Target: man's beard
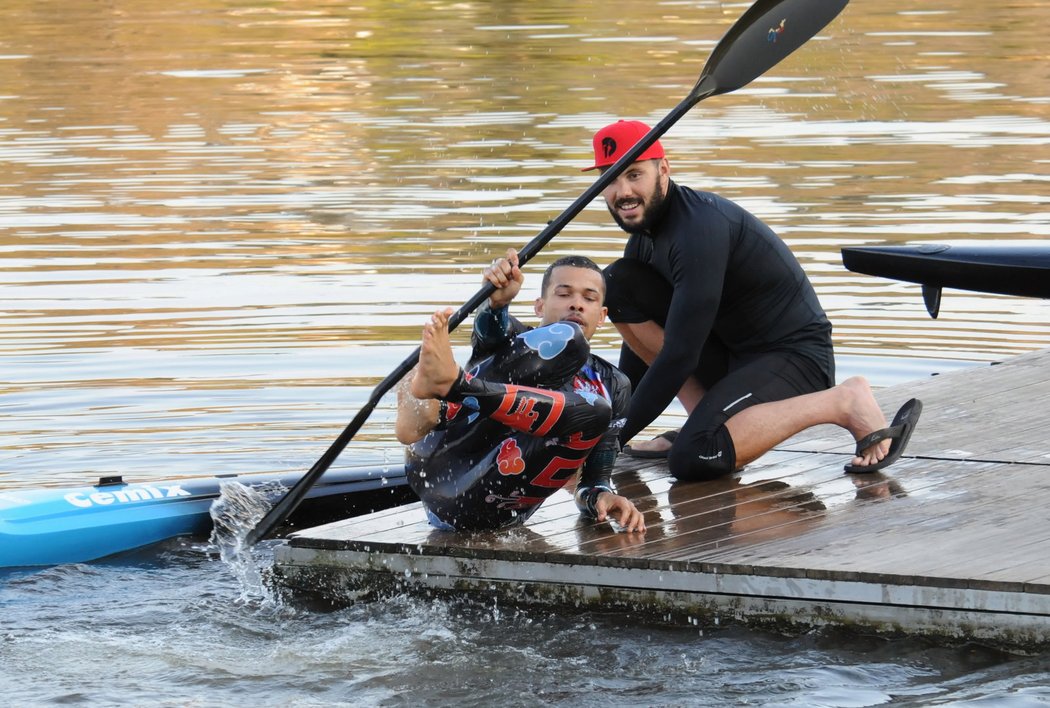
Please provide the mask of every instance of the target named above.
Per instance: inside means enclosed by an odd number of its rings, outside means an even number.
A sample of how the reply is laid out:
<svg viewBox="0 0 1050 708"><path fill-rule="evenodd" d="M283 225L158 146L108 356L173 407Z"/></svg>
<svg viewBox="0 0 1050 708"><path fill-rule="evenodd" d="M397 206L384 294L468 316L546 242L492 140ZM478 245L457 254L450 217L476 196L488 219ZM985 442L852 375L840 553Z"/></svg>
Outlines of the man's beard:
<svg viewBox="0 0 1050 708"><path fill-rule="evenodd" d="M666 205L666 190L658 179L650 199L643 206L643 214L641 220L634 225L629 225L623 221L616 211L613 205L607 204L607 208L615 221L624 231L630 234L650 232L662 216Z"/></svg>

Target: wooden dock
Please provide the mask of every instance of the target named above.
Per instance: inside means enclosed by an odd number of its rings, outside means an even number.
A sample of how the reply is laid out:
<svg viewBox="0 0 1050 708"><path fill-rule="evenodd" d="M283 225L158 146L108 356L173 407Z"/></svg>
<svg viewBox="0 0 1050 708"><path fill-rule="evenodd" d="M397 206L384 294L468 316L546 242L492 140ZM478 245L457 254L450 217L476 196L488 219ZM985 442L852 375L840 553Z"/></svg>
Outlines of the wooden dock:
<svg viewBox="0 0 1050 708"><path fill-rule="evenodd" d="M626 534L580 518L568 492L558 491L522 529L472 535L437 531L428 526L418 503L297 532L276 549L275 575L286 588L340 603L383 592L468 593L503 603L622 609L703 625L733 622L792 631L833 624L886 634L906 634L1027 649L1050 645L1050 349L989 366L981 366L877 391L887 418L909 397L921 398L925 409L904 458L880 474L848 475L842 473L853 447L848 435L834 426L821 426L791 439L732 478L706 483L677 483L662 464L621 457L613 480L644 512L648 529L644 536Z"/></svg>

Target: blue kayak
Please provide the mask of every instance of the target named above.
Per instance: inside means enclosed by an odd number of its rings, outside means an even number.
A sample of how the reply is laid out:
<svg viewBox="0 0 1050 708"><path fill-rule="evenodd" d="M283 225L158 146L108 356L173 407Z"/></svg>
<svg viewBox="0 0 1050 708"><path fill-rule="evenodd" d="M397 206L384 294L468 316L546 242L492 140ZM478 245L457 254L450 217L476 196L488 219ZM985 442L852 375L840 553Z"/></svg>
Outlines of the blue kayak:
<svg viewBox="0 0 1050 708"><path fill-rule="evenodd" d="M213 526L209 508L219 496L221 483L234 481L254 489L273 502L302 477L299 472L234 475L127 483L118 477L100 479L95 486L0 491L0 567L37 566L90 561L178 536L208 534ZM406 482L403 465L329 470L310 490L288 522L293 525L299 522L312 525L389 507L415 500Z"/></svg>

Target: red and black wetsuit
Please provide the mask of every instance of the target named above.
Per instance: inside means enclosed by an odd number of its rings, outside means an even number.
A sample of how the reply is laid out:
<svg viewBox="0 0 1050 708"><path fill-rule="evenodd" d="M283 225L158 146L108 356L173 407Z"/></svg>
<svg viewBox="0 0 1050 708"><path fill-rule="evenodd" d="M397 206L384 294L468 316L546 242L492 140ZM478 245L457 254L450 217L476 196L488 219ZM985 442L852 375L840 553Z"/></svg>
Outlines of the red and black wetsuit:
<svg viewBox="0 0 1050 708"><path fill-rule="evenodd" d="M736 467L735 449L724 423L733 415L756 403L780 400L834 386L834 361L830 324L810 282L789 248L769 227L735 203L714 194L684 188L670 181L663 209L651 231L630 234L623 258L606 268L608 314L614 322L636 323L652 320L665 329L664 347L649 368L624 345L619 366L630 378L634 388L630 411L620 438L626 443L650 423L669 405L690 375L695 376L707 391L675 441L668 460L672 474L681 479L705 479L732 472Z"/></svg>
<svg viewBox="0 0 1050 708"><path fill-rule="evenodd" d="M465 530L490 529L520 524L549 496L566 484L583 464L583 473L577 486L576 501L581 510L593 515L595 499L602 490L611 491L610 473L619 448L618 434L629 405L630 385L626 376L601 358L590 354L589 346L578 324L561 322L534 329L526 328L503 309L494 311L484 305L475 320L472 357L442 405L442 419L437 428L406 450L406 470L410 486L424 503L431 521L438 527Z"/></svg>

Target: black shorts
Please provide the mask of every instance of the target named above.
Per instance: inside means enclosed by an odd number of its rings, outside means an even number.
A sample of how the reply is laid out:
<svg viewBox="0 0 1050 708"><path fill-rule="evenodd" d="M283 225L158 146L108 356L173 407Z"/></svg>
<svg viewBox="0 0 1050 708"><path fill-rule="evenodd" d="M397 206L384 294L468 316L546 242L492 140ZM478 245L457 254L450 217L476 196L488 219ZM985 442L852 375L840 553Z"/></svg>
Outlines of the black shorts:
<svg viewBox="0 0 1050 708"><path fill-rule="evenodd" d="M705 390L702 400L692 412L675 442L668 459L671 473L681 479L706 479L730 473L736 469L735 449L725 424L730 417L753 405L782 400L826 389L834 385L834 356L830 335L823 331L786 348L754 353L734 353L713 333L706 341L693 374ZM621 287L607 299L610 317L615 322L635 323L652 320L664 328L673 288L651 266L624 258L609 267L618 269L613 277L622 282L644 283L644 287ZM625 345L621 348L620 367L636 386L649 367Z"/></svg>

